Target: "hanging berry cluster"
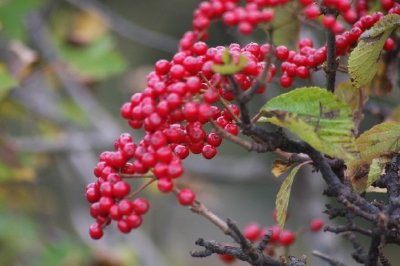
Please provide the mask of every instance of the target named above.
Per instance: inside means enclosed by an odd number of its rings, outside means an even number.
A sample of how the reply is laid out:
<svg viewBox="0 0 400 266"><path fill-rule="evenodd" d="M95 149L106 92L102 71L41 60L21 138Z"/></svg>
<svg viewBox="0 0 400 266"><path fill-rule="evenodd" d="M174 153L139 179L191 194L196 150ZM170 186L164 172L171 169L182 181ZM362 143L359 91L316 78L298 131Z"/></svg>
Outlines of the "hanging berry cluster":
<svg viewBox="0 0 400 266"><path fill-rule="evenodd" d="M208 37L208 30L212 21L221 20L227 27L236 27L241 34L250 34L260 23L267 24L274 20L274 7L291 3L300 11L295 13L305 19L314 20L332 31L336 34L336 56L345 56L350 52L363 32L373 26L384 14L380 12L368 14L368 1L358 0L353 4L348 0L324 0L319 6L312 0L289 1L285 0L248 0L242 6L238 0L209 0L200 3L193 15L193 30L186 32L180 40L179 49L171 60L162 59L155 63L153 72L148 75L147 86L142 92L134 94L129 101L121 106L121 115L134 130L144 129L145 133L143 139L135 140L128 134L122 134L116 141L114 146L115 150L103 152L94 171L97 180L86 187L86 196L91 205L90 214L97 220L90 228L90 236L95 239L101 238L105 227L114 221L121 232L127 233L141 225L143 216L149 209L149 204L145 199L136 197L145 187L140 187L132 192L131 186L126 180L130 178L148 177L151 182L156 182L159 190L165 193L173 191L177 194L179 204L190 205L195 202L195 194L189 189L176 189L173 182L185 172L181 162L191 154L200 154L207 159L211 159L217 155L217 150L222 141L221 129L232 135L239 135L238 123L240 115L239 108L233 103L234 97L228 77L215 71L214 66L224 64L223 56L227 49L234 62L245 58L245 66L232 76L242 90L245 91L253 87L260 77L266 76L262 86L257 85L257 93L263 93L277 72L275 64L280 61L280 85L284 88L290 87L295 77L303 79L309 78L311 72L319 69L326 60L327 52L326 45L316 48L310 39L299 40L297 50L292 50L282 45L276 47L269 44L251 43L242 47L238 44L232 44L227 48L222 46L210 47L205 43ZM400 14L400 5L391 0L381 0L383 11ZM385 44L385 49L389 51L396 45L390 37ZM336 10L336 15L323 15L326 9ZM342 22L355 23L347 31Z"/></svg>

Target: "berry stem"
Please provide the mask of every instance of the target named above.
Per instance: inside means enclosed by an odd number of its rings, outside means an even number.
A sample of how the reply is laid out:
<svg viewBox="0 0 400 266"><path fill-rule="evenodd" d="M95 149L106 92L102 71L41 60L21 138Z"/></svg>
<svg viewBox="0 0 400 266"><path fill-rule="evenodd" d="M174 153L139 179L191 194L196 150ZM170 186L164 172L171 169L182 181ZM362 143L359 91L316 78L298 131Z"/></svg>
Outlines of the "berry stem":
<svg viewBox="0 0 400 266"><path fill-rule="evenodd" d="M154 178L154 175L144 175L128 174L124 174L120 173L120 176L123 178L128 178L139 179Z"/></svg>
<svg viewBox="0 0 400 266"><path fill-rule="evenodd" d="M232 111L229 106L228 102L219 94L219 100L223 106L224 106L231 116L235 122L239 123L240 122L240 118L235 114ZM203 73L200 73L200 74L202 78L206 83L208 87L213 88L211 89L216 90L215 86L212 84L210 82L205 76Z"/></svg>
<svg viewBox="0 0 400 266"><path fill-rule="evenodd" d="M150 180L143 184L139 187L133 192L129 195L128 194L127 198L134 198L136 196L142 191L150 185L155 181L157 180L157 178L153 176Z"/></svg>
<svg viewBox="0 0 400 266"><path fill-rule="evenodd" d="M213 126L217 133L221 134L222 136L223 137L241 146L250 151L253 149L253 145L252 142L245 140L229 133L224 130L218 126L218 125L215 121L210 119L210 122Z"/></svg>

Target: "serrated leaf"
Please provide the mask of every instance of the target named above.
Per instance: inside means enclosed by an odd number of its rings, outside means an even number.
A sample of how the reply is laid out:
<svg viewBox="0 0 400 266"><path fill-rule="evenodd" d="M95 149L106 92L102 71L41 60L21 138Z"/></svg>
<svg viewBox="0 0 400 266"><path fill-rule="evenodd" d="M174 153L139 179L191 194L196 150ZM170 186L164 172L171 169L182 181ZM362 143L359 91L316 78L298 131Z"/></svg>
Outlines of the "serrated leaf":
<svg viewBox="0 0 400 266"><path fill-rule="evenodd" d="M400 122L385 122L374 126L368 130L363 133L357 138L356 143L361 155L362 160L370 161L376 158L398 152L400 149Z"/></svg>
<svg viewBox="0 0 400 266"><path fill-rule="evenodd" d="M286 172L289 168L293 166L293 163L288 161L278 159L274 161L273 161L271 173L276 177L279 177Z"/></svg>
<svg viewBox="0 0 400 266"><path fill-rule="evenodd" d="M222 59L223 63L222 65L218 64L214 64L212 67L213 71L220 74L225 75L231 75L241 71L246 65L247 63L247 59L244 55L240 55L237 60L234 60L228 49L225 49L222 55Z"/></svg>
<svg viewBox="0 0 400 266"><path fill-rule="evenodd" d="M400 122L391 122L385 122L377 125L361 134L356 140L356 144L360 154L360 159L352 161L347 164L346 176L351 179L353 187L357 192L363 192L369 187L370 183L374 182L378 176L379 171L377 167L384 167L384 164L388 162L386 157L388 157L400 151Z"/></svg>
<svg viewBox="0 0 400 266"><path fill-rule="evenodd" d="M389 69L388 65L384 60L380 60L377 64L377 71L374 77L370 83L366 87L367 90L369 95L379 96L383 96L389 94L393 89L393 85L391 79L394 75Z"/></svg>
<svg viewBox="0 0 400 266"><path fill-rule="evenodd" d="M350 81L346 81L341 83L335 88L335 89L334 93L338 98L339 99L344 102L353 110L354 110L358 109L360 104L362 104L366 102L368 98L368 96L365 90L365 89L354 87Z"/></svg>
<svg viewBox="0 0 400 266"><path fill-rule="evenodd" d="M264 121L286 128L316 149L330 156L339 158L348 161L356 159L358 154L355 144L355 138L352 132L353 128L352 113L351 109L345 103L341 101L333 94L324 89L316 87L306 87L297 89L285 94L282 94L268 101L261 109L261 114L266 117L259 120Z"/></svg>
<svg viewBox="0 0 400 266"><path fill-rule="evenodd" d="M363 110L362 111L364 105L368 99L368 94L366 88L357 88L353 86L350 80L348 80L339 84L335 89L334 93L340 100L344 102L352 109L353 113L352 112L353 117L354 129L354 134L355 136L358 132L359 125L363 118L364 117Z"/></svg>
<svg viewBox="0 0 400 266"><path fill-rule="evenodd" d="M88 78L98 80L106 78L110 76L122 73L128 65L125 60L114 48L113 42L110 37L104 37L84 47L78 47L66 44L62 44L59 48L61 56L68 62L73 71L83 76L87 76Z"/></svg>
<svg viewBox="0 0 400 266"><path fill-rule="evenodd" d="M390 162L391 160L390 158L386 157L380 157L372 160L369 171L367 181L367 187L371 186L376 180L378 180L381 175L385 173L385 170L386 164Z"/></svg>
<svg viewBox="0 0 400 266"><path fill-rule="evenodd" d="M291 172L289 174L285 179L282 184L277 195L275 203L275 208L277 212L276 219L277 219L277 223L281 229L281 231L284 227L284 226L286 219L288 206L291 192L292 185L294 180L294 178L300 168L304 165L309 163L311 162L305 162L303 163L298 165L292 168Z"/></svg>
<svg viewBox="0 0 400 266"><path fill-rule="evenodd" d="M352 52L349 58L348 65L349 73L354 86L357 87L362 87L371 81L374 77L377 71L377 62L384 44L386 40L398 25L400 21L400 16L396 14L390 14L385 16L380 20L371 28L363 33L360 38L360 41L357 46Z"/></svg>

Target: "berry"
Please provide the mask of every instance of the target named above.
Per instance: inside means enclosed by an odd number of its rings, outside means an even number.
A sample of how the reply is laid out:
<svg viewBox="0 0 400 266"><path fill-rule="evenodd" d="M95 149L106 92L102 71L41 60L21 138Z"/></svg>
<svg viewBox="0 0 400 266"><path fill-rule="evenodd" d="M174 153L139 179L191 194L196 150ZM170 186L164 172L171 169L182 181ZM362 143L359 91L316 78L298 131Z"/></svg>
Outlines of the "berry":
<svg viewBox="0 0 400 266"><path fill-rule="evenodd" d="M294 243L295 239L296 239L295 235L292 231L288 230L283 230L280 235L279 242L284 246L289 246Z"/></svg>
<svg viewBox="0 0 400 266"><path fill-rule="evenodd" d="M310 230L314 232L317 232L321 230L324 225L324 221L321 219L316 218L318 219L313 219L310 224Z"/></svg>
<svg viewBox="0 0 400 266"><path fill-rule="evenodd" d="M178 198L179 203L184 206L190 205L194 202L195 198L195 195L193 191L189 189L184 189L180 190L177 196Z"/></svg>
<svg viewBox="0 0 400 266"><path fill-rule="evenodd" d="M103 235L103 230L99 224L95 223L96 224L92 224L89 229L89 234L91 238L96 240L101 238Z"/></svg>
<svg viewBox="0 0 400 266"><path fill-rule="evenodd" d="M236 259L235 257L227 254L219 254L218 256L224 263L229 264L233 263Z"/></svg>
<svg viewBox="0 0 400 266"><path fill-rule="evenodd" d="M385 51L389 52L393 50L394 50L395 46L395 43L393 39L391 38L389 38L385 41L384 46L385 47L383 47Z"/></svg>
<svg viewBox="0 0 400 266"><path fill-rule="evenodd" d="M155 71L159 76L167 74L170 69L171 66L168 60L163 59L158 61L155 64Z"/></svg>
<svg viewBox="0 0 400 266"><path fill-rule="evenodd" d="M117 226L120 231L120 232L125 233L125 234L130 233L131 229L130 225L129 224L126 220L119 220L117 224Z"/></svg>
<svg viewBox="0 0 400 266"><path fill-rule="evenodd" d="M280 81L280 85L284 88L287 88L291 86L292 84L292 78L285 72L280 78L279 83Z"/></svg>
<svg viewBox="0 0 400 266"><path fill-rule="evenodd" d="M141 215L147 213L149 209L150 205L148 201L144 198L136 198L132 203L132 207L136 214Z"/></svg>
<svg viewBox="0 0 400 266"><path fill-rule="evenodd" d="M273 243L276 242L280 239L280 229L278 225L274 225L274 226L263 229L262 233L260 234L264 235L268 233L270 231L272 231L272 234L269 240L269 243Z"/></svg>
<svg viewBox="0 0 400 266"><path fill-rule="evenodd" d="M259 224L255 223L250 223L245 227L243 231L243 235L248 239L252 241L255 241L259 239L260 238L261 230Z"/></svg>
<svg viewBox="0 0 400 266"><path fill-rule="evenodd" d="M285 46L281 46L283 45L276 47L276 56L279 60L284 61L288 58L289 53L289 49Z"/></svg>
<svg viewBox="0 0 400 266"><path fill-rule="evenodd" d="M130 214L126 219L126 221L128 225L131 229L135 229L139 227L142 223L142 221L143 221L141 216L136 214Z"/></svg>
<svg viewBox="0 0 400 266"><path fill-rule="evenodd" d="M157 188L162 192L166 193L172 191L173 187L173 183L172 183L171 179L167 178L162 178L157 181Z"/></svg>
<svg viewBox="0 0 400 266"><path fill-rule="evenodd" d="M122 198L129 194L130 190L130 185L124 181L119 181L113 185L113 191L112 191L114 196L117 197Z"/></svg>

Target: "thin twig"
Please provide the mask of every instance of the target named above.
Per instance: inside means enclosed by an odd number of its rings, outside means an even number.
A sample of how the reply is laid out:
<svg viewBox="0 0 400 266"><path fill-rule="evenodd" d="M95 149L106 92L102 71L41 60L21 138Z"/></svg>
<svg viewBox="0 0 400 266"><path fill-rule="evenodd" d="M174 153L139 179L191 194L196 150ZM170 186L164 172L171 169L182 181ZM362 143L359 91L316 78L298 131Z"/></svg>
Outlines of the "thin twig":
<svg viewBox="0 0 400 266"><path fill-rule="evenodd" d="M317 257L322 259L323 260L327 262L332 266L347 266L347 265L343 263L338 261L331 257L318 251L314 250L313 252L312 250L312 254Z"/></svg>

